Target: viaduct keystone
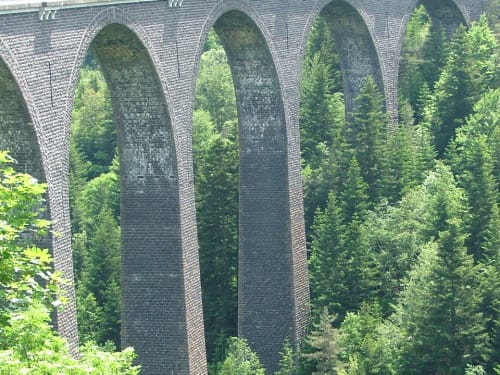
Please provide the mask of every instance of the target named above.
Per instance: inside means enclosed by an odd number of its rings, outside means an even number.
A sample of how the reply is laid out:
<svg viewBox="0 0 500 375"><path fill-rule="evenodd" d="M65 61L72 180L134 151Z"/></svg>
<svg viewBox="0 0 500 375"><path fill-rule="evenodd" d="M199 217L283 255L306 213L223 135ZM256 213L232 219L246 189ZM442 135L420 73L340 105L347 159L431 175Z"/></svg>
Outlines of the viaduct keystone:
<svg viewBox="0 0 500 375"><path fill-rule="evenodd" d="M386 97L387 110L397 116L397 82L402 41L409 16L419 3L425 5L432 19L451 33L458 25L478 18L488 0L47 0L1 0L0 5L0 149L8 149L19 162L19 167L48 183L47 203L54 230L62 235L49 239L55 265L72 282L73 276L68 188L70 123L75 90L86 53L92 48L99 60L111 93L113 111L117 128L121 166L122 290L122 345L135 347L144 374L207 374L193 184L192 127L194 92L200 58L209 29L215 28L226 50L234 81L239 122L240 156L238 331L256 351L270 374L276 369L285 337L297 342L304 336L308 320L309 298L303 214L299 135L299 85L306 41L315 17L321 15L328 21L340 55L348 112L367 75L372 75ZM56 315L57 327L75 352L78 344L74 288L67 286L70 304Z"/></svg>

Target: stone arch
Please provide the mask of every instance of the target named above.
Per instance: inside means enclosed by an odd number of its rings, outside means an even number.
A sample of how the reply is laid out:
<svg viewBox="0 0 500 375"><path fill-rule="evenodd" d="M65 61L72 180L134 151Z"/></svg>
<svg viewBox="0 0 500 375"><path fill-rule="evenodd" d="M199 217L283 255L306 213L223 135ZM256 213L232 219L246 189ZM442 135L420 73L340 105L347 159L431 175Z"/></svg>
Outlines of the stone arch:
<svg viewBox="0 0 500 375"><path fill-rule="evenodd" d="M307 270L304 266L302 271L295 261L303 249L292 247L291 208L289 186L288 151L288 131L285 105L282 95L280 68L271 37L265 25L253 9L237 1L223 1L216 6L205 24L201 34L195 65L197 70L203 45L212 26L223 44L231 70L235 89L239 128L240 172L239 193L238 320L238 335L246 339L259 356L269 374L278 368L279 355L286 337L297 343L303 336L307 323L308 299ZM193 92L197 76L196 71L193 77Z"/></svg>
<svg viewBox="0 0 500 375"><path fill-rule="evenodd" d="M16 78L20 76L15 70L16 63L14 58L8 53L0 39L0 98L0 133L2 136L0 139L0 150L8 150L13 158L17 161L16 169L22 172L29 173L42 182L46 182L46 174L41 152L44 148L40 146L41 138L35 109L32 103L31 96L23 79Z"/></svg>
<svg viewBox="0 0 500 375"><path fill-rule="evenodd" d="M381 92L387 94L381 65L372 25L373 21L364 11L359 1L353 0L320 0L308 18L307 28L302 40L300 56L304 56L307 39L315 18L319 16L324 18L330 29L338 51L344 86L344 93L347 117L349 118L355 106L354 99L358 96L367 76L372 76L377 84Z"/></svg>
<svg viewBox="0 0 500 375"><path fill-rule="evenodd" d="M134 346L144 374L171 373L181 374L206 373L206 366L201 315L201 299L196 272L190 272L194 260L186 259L181 213L181 186L178 167L179 151L172 119L172 107L169 102L163 73L151 47L146 32L128 17L126 13L116 8L107 8L96 17L82 39L72 75L67 111L69 117L80 69L88 49L92 48L99 62L110 91L114 118L117 129L120 160L120 211L122 237L121 241L122 347Z"/></svg>
<svg viewBox="0 0 500 375"><path fill-rule="evenodd" d="M413 0L410 5L406 14L402 30L403 34L406 29L406 25L414 9L419 5L423 5L426 9L432 21L434 27L443 27L449 37L451 37L460 24L468 24L470 20L469 16L463 4L456 0L445 0L441 1L425 0ZM405 38L401 38L402 41Z"/></svg>

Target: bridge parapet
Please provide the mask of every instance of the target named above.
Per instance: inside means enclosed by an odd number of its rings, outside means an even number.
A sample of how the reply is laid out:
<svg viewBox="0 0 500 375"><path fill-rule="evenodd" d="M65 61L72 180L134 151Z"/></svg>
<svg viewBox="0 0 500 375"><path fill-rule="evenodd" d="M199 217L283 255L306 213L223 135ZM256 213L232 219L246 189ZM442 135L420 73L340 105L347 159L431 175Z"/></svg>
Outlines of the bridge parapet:
<svg viewBox="0 0 500 375"><path fill-rule="evenodd" d="M38 12L40 13L40 19L47 19L50 17L54 17L57 10L65 8L78 8L98 6L127 4L131 3L152 2L163 1L168 2L169 7L181 7L184 0L49 0L45 1L39 0L5 0L0 3L0 14L9 13Z"/></svg>

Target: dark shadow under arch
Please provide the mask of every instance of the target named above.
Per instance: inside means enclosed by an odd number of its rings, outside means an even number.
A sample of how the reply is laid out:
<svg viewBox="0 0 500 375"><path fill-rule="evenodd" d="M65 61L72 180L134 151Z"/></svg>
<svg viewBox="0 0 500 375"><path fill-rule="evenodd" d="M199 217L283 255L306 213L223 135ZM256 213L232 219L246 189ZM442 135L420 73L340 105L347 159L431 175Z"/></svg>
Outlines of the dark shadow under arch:
<svg viewBox="0 0 500 375"><path fill-rule="evenodd" d="M206 369L202 332L198 343L200 355L193 361L193 354L188 342L187 310L194 307L188 303L185 291L185 261L183 253L180 212L178 169L174 138L170 117L160 79L147 49L134 32L120 24L110 24L102 29L95 37L90 46L99 62L110 91L114 120L117 128L120 163L120 204L121 242L122 347L134 346L144 374L170 373L187 374Z"/></svg>

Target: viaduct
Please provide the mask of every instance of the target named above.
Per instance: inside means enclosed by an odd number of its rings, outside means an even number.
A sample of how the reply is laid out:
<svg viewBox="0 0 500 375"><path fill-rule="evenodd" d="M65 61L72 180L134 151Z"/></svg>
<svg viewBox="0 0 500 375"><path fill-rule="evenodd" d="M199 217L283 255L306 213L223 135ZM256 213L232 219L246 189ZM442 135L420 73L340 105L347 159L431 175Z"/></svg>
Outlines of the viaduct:
<svg viewBox="0 0 500 375"><path fill-rule="evenodd" d="M100 62L110 90L118 134L121 165L122 289L122 344L135 347L144 374L207 374L193 184L192 123L194 92L201 53L209 30L213 27L223 42L232 72L236 92L240 134L239 323L239 335L246 338L271 374L276 367L285 337L295 342L304 336L308 318L309 298L305 244L299 141L299 85L306 41L314 19L321 14L330 25L340 56L348 112L366 76L371 74L385 94L388 112L397 115L397 85L400 56L407 18L419 3L425 5L433 20L452 32L458 25L478 18L488 0L47 0L1 0L0 5L0 149L9 149L21 168L48 183L47 203L54 230L62 235L50 239L55 266L72 282L73 278L68 190L70 125L75 89L87 50L93 49ZM56 326L75 352L78 344L74 290L68 285L69 305L55 316Z"/></svg>

